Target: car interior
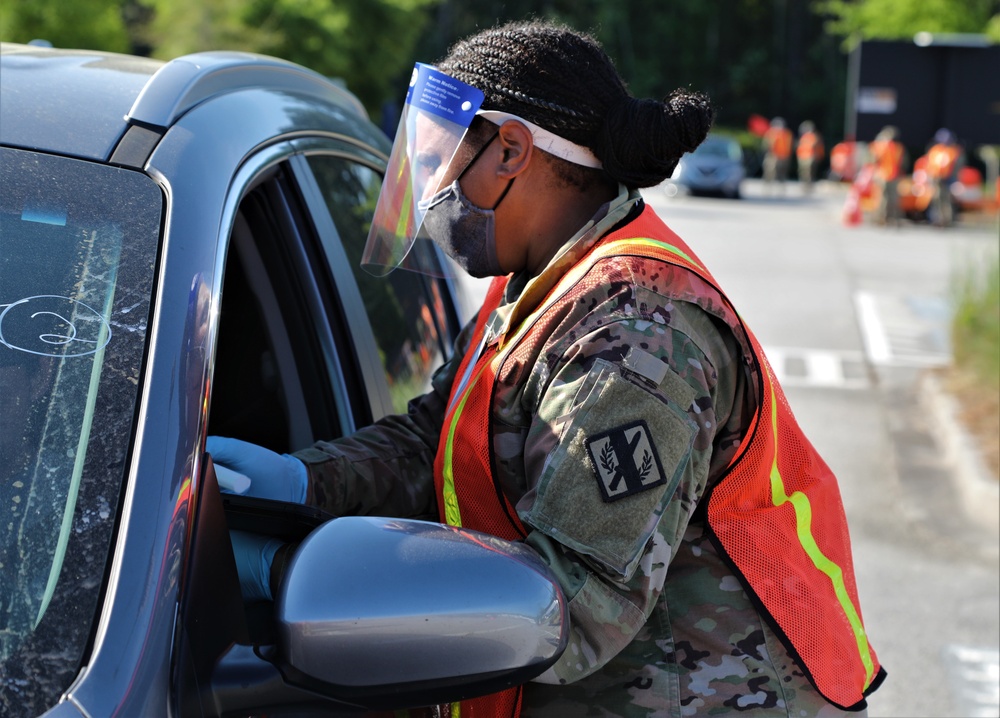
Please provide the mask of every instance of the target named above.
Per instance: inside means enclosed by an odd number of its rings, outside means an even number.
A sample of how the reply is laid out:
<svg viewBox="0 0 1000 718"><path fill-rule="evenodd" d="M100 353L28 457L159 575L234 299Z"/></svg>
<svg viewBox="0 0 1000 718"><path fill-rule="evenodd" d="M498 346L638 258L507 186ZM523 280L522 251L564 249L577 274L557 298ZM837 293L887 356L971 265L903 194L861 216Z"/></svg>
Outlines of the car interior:
<svg viewBox="0 0 1000 718"><path fill-rule="evenodd" d="M323 398L330 395L327 378L317 369L316 340L310 336L309 318L295 289L299 283L289 269L289 256L281 256L290 243L273 241L272 237L281 236L278 218L267 201L273 189L263 184L245 198L235 220L226 268L212 395L210 434L238 438L284 453L310 444L316 435L335 437L341 434L336 411L330 410Z"/></svg>

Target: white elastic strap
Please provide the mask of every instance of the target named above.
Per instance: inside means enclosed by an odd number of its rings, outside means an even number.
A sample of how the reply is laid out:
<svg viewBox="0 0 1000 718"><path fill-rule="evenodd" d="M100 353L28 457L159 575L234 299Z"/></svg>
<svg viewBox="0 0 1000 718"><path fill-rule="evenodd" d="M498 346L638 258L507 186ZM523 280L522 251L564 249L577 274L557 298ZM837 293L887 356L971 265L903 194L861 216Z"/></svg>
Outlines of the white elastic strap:
<svg viewBox="0 0 1000 718"><path fill-rule="evenodd" d="M510 120L518 121L529 129L533 137L534 144L540 149L572 163L591 168L602 168L602 163L590 149L574 143L532 123L516 115L498 111L480 110L476 114L499 126Z"/></svg>

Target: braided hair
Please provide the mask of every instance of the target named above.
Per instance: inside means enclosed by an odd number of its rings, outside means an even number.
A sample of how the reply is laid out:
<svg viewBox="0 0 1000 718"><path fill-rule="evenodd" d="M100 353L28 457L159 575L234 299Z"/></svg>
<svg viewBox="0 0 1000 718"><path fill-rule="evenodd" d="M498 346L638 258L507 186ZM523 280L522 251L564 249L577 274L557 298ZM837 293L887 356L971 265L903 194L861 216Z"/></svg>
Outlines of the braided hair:
<svg viewBox="0 0 1000 718"><path fill-rule="evenodd" d="M661 101L634 98L599 42L588 34L549 22L527 21L500 25L459 41L438 65L440 70L485 92L483 109L513 113L595 153L609 177L633 189L654 186L671 176L681 155L696 148L706 137L715 115L707 96L682 89L675 90Z"/></svg>

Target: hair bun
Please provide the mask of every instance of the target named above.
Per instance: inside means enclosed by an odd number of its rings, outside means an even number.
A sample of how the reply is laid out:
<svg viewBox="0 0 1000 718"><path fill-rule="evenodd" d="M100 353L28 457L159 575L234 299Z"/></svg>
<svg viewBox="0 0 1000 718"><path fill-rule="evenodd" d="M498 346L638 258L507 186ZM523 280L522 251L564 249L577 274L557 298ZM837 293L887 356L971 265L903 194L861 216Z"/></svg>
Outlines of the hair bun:
<svg viewBox="0 0 1000 718"><path fill-rule="evenodd" d="M682 147L684 152L692 151L705 139L712 125L714 118L714 110L708 97L701 93L677 89L664 99L665 104L669 107L669 112L675 121L677 142Z"/></svg>
<svg viewBox="0 0 1000 718"><path fill-rule="evenodd" d="M674 91L662 101L626 97L612 107L608 113L594 153L602 160L605 170L618 181L630 187L646 187L655 186L671 176L681 156L697 147L706 137L714 118L714 113L708 96L680 89Z"/></svg>

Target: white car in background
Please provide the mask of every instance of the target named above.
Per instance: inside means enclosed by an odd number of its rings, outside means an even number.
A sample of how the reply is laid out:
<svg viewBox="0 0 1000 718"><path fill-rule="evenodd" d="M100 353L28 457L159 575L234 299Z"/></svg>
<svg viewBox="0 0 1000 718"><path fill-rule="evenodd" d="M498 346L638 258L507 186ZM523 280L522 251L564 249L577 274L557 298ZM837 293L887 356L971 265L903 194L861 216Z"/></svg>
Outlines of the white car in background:
<svg viewBox="0 0 1000 718"><path fill-rule="evenodd" d="M743 152L737 140L731 137L715 134L711 134L693 151L682 156L668 184L667 194L676 194L678 187L685 188L690 194L718 195L735 199L741 196L742 184L746 176L746 170Z"/></svg>

